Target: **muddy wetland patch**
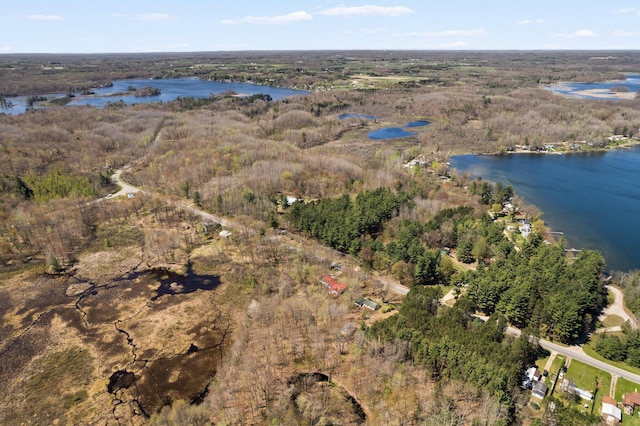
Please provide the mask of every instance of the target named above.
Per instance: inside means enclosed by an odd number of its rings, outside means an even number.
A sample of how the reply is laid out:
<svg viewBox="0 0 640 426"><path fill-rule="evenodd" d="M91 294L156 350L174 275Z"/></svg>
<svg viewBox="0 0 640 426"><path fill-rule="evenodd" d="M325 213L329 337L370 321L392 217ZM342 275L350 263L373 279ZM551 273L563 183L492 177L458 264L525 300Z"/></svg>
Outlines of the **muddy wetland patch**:
<svg viewBox="0 0 640 426"><path fill-rule="evenodd" d="M106 423L120 423L143 424L146 417L176 400L195 400L201 398L215 374L221 357L230 342L232 317L219 305L217 288L221 285L221 277L214 275L196 275L190 269L185 276L162 270L146 270L132 264L128 271L122 271L122 263L115 267L120 274L111 273L105 265L89 267L81 262L71 274L65 276L33 275L14 276L2 285L3 296L0 353L0 380L6 384L4 396L0 402L0 424ZM118 258L111 253L105 253L104 258Z"/></svg>

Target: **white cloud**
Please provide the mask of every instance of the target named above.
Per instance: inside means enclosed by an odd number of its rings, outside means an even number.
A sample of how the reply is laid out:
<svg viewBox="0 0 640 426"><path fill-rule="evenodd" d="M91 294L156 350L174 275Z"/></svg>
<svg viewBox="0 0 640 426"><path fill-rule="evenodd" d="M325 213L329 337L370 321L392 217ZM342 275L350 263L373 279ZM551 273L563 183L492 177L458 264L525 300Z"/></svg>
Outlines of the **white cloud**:
<svg viewBox="0 0 640 426"><path fill-rule="evenodd" d="M517 21L517 23L522 25L537 24L542 24L546 22L542 19L525 19Z"/></svg>
<svg viewBox="0 0 640 426"><path fill-rule="evenodd" d="M469 30L449 30L438 32L411 32L399 33L395 35L410 37L446 37L444 38L453 37L473 37L483 35L487 32L483 29L473 29Z"/></svg>
<svg viewBox="0 0 640 426"><path fill-rule="evenodd" d="M617 14L630 14L628 13L636 14L640 15L640 11L639 9L631 8L622 8L624 9L620 9L615 12Z"/></svg>
<svg viewBox="0 0 640 426"><path fill-rule="evenodd" d="M580 30L573 33L567 34L558 34L557 37L564 38L593 38L598 37L598 35L595 31L591 30Z"/></svg>
<svg viewBox="0 0 640 426"><path fill-rule="evenodd" d="M367 34L373 34L383 32L386 30L383 28L363 28L359 31L362 33Z"/></svg>
<svg viewBox="0 0 640 426"><path fill-rule="evenodd" d="M612 34L613 36L618 37L636 37L640 34L638 33L631 32L620 30L614 30Z"/></svg>
<svg viewBox="0 0 640 426"><path fill-rule="evenodd" d="M309 21L313 19L312 15L304 11L298 11L286 15L270 16L263 16L259 17L253 16L249 16L239 19L226 19L219 21L219 24L224 25L234 25L244 23L271 24L284 24L303 21Z"/></svg>
<svg viewBox="0 0 640 426"><path fill-rule="evenodd" d="M142 21L165 21L174 20L170 15L162 13L153 13L151 14L140 14L136 15L136 19Z"/></svg>
<svg viewBox="0 0 640 426"><path fill-rule="evenodd" d="M587 29L583 30L576 31L572 33L561 33L553 35L552 37L559 38L569 39L580 38L595 38L600 36L594 31L592 30L585 30Z"/></svg>
<svg viewBox="0 0 640 426"><path fill-rule="evenodd" d="M414 13L412 9L402 6L393 6L389 7L370 5L363 5L365 6L347 7L338 7L322 10L317 13L322 15L339 16L389 16L387 17L408 15Z"/></svg>
<svg viewBox="0 0 640 426"><path fill-rule="evenodd" d="M10 46L3 46L0 50L5 53L10 53L14 51L14 49Z"/></svg>
<svg viewBox="0 0 640 426"><path fill-rule="evenodd" d="M31 20L50 21L60 21L63 19L58 15L51 15L37 14L35 15L29 15L28 14L27 19Z"/></svg>

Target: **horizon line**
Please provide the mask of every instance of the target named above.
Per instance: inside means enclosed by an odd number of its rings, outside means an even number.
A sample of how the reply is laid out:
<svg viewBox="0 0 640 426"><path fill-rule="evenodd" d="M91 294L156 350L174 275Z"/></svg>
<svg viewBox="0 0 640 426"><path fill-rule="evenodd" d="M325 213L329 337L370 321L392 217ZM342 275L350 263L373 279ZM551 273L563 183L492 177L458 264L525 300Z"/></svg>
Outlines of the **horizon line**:
<svg viewBox="0 0 640 426"><path fill-rule="evenodd" d="M205 50L183 51L156 51L122 52L115 51L103 52L0 52L0 56L23 55L132 55L159 54L194 54L217 53L246 53L275 52L279 53L290 52L452 52L459 53L482 52L494 52L498 53L503 52L640 52L640 49L514 49L407 49L357 49L257 49L235 50Z"/></svg>

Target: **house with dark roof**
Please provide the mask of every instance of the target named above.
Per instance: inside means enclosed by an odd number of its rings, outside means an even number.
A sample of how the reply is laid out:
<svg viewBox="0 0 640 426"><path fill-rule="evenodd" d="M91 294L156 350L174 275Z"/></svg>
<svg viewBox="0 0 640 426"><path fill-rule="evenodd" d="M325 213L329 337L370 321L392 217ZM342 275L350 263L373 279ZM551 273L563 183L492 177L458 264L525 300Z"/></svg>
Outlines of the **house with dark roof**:
<svg viewBox="0 0 640 426"><path fill-rule="evenodd" d="M360 297L355 300L355 304L360 307L365 307L369 309L374 311L380 308L380 305L376 302L370 299L364 297Z"/></svg>
<svg viewBox="0 0 640 426"><path fill-rule="evenodd" d="M326 275L321 278L320 282L326 287L330 295L336 297L345 292L348 288L346 284L338 282L332 276Z"/></svg>
<svg viewBox="0 0 640 426"><path fill-rule="evenodd" d="M542 399L545 397L548 390L548 387L544 382L540 381L534 381L532 384L532 396L538 398L538 399Z"/></svg>

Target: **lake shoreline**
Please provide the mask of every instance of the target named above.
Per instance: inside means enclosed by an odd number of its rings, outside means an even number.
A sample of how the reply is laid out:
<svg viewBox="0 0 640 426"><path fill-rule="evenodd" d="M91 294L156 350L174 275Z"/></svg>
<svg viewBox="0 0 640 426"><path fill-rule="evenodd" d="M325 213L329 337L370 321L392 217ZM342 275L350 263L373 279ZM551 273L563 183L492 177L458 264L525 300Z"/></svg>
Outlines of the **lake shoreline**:
<svg viewBox="0 0 640 426"><path fill-rule="evenodd" d="M565 149L566 145L571 143L565 142L556 145L558 146L563 145L563 150L555 150L551 151L548 149L534 149L536 150L526 149L501 150L494 152L477 153L471 152L466 152L452 155L454 156L461 155L467 155L490 156L512 154L526 154L549 155L565 155L595 152L605 152L620 149L628 149L637 145L640 145L640 137L632 137L630 138L626 138L623 143L611 144L604 147L593 147L589 146L588 149ZM581 143L582 146L585 143Z"/></svg>
<svg viewBox="0 0 640 426"><path fill-rule="evenodd" d="M607 261L607 271L627 271L640 269L640 256L634 248L634 242L640 239L640 227L635 225L635 219L640 209L640 189L633 184L639 179L637 165L640 158L640 141L635 139L626 143L613 146L607 149L592 150L593 155L552 155L548 157L520 155L511 156L486 154L481 155L471 154L450 157L451 166L458 174L467 173L474 179L479 177L488 182L512 186L522 210L531 212L528 216L535 217L540 211L544 226L544 234L551 243L564 239L566 249L578 249L600 251ZM546 154L546 152L525 152L511 152L517 154Z"/></svg>

